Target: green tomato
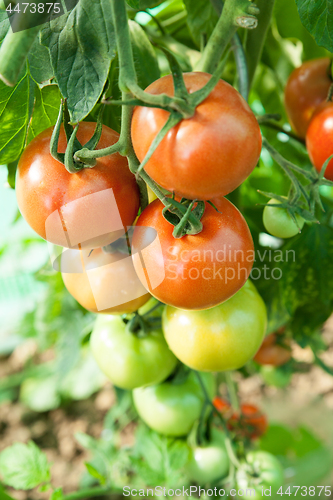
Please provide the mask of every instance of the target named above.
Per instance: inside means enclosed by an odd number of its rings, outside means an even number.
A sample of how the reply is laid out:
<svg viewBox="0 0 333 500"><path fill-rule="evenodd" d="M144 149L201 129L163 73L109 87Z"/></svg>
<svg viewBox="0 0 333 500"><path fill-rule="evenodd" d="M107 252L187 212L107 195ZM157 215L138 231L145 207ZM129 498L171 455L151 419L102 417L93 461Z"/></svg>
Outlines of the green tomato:
<svg viewBox="0 0 333 500"><path fill-rule="evenodd" d="M120 316L98 316L91 337L90 343L92 351L98 365L115 386L125 389L132 389L150 384L156 384L166 379L176 367L177 360L167 346L161 330L155 330L146 335L141 333L135 334L129 332Z"/></svg>
<svg viewBox="0 0 333 500"><path fill-rule="evenodd" d="M252 489L256 492L250 496L252 500L258 500L263 498L262 493L262 488L265 490L271 488L273 495L284 484L284 471L278 459L273 455L264 451L251 451L246 456L246 460L237 471L236 476L237 488L243 490Z"/></svg>
<svg viewBox="0 0 333 500"><path fill-rule="evenodd" d="M201 484L211 483L226 476L229 470L229 460L225 445L225 434L217 429L213 428L210 444L195 447L191 451L189 463L187 467L187 472L189 479L203 485Z"/></svg>
<svg viewBox="0 0 333 500"><path fill-rule="evenodd" d="M154 430L162 434L172 436L183 436L189 433L194 423L200 416L203 407L204 399L204 394L201 386L195 373L191 371L187 377L181 381L176 378L158 385L142 388L138 388L133 391L133 397L135 406L139 415L146 424ZM202 373L201 377L211 400L215 394L215 379L212 374Z"/></svg>
<svg viewBox="0 0 333 500"><path fill-rule="evenodd" d="M297 225L294 221L288 212L286 208L272 207L268 205L275 204L281 204L281 201L275 199L271 199L265 207L263 213L263 223L267 231L272 235L279 238L289 238L294 236L298 234L304 225L305 221L300 215L296 214Z"/></svg>
<svg viewBox="0 0 333 500"><path fill-rule="evenodd" d="M263 380L267 385L273 386L281 388L285 387L289 384L291 380L292 374L291 370L287 370L283 367L284 368L277 368L273 366L266 365L261 367L260 373L261 373Z"/></svg>
<svg viewBox="0 0 333 500"><path fill-rule="evenodd" d="M225 302L213 308L201 311L182 310L166 305L162 319L163 330L167 343L174 354L185 364L196 370L207 371L214 371L235 370L245 365L257 352L263 340L266 331L267 321L267 316L265 304L252 283L248 280L242 288L233 296Z"/></svg>

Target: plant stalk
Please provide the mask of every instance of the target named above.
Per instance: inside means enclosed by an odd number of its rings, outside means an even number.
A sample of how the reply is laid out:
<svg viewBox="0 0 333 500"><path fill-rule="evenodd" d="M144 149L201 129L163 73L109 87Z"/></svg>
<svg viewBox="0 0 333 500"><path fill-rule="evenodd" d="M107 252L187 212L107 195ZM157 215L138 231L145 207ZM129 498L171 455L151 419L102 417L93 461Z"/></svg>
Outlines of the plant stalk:
<svg viewBox="0 0 333 500"><path fill-rule="evenodd" d="M274 0L255 0L260 12L258 16L258 26L256 30L248 33L246 44L246 50L249 78L249 87L251 88L256 69L261 58L264 44L266 38L272 15L274 6Z"/></svg>
<svg viewBox="0 0 333 500"><path fill-rule="evenodd" d="M96 488L92 488L75 492L70 494L66 495L63 496L63 500L84 500L88 498L94 498L105 495L111 494L111 489L108 487L94 487Z"/></svg>

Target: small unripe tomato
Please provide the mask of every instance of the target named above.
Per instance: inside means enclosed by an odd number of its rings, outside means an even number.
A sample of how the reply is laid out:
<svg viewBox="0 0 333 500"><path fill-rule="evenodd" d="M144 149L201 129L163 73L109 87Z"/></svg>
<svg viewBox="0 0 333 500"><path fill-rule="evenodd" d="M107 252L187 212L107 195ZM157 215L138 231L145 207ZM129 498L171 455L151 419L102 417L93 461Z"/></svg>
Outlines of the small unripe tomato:
<svg viewBox="0 0 333 500"><path fill-rule="evenodd" d="M300 138L305 138L310 121L315 110L318 106L326 100L332 80L330 76L330 58L321 58L306 62L292 72L285 87L285 107L291 125Z"/></svg>
<svg viewBox="0 0 333 500"><path fill-rule="evenodd" d="M276 237L281 238L288 238L292 237L296 235L300 232L303 227L305 222L303 218L298 214L296 214L297 225L294 221L288 212L286 208L270 206L270 205L281 204L281 201L272 198L265 207L263 213L263 223L267 232Z"/></svg>
<svg viewBox="0 0 333 500"><path fill-rule="evenodd" d="M63 281L70 294L85 308L90 311L108 314L119 314L132 313L141 307L149 300L150 296L139 280L135 272L131 256L120 252L106 253L101 248L92 250L85 250L65 249L61 257L61 267Z"/></svg>
<svg viewBox="0 0 333 500"><path fill-rule="evenodd" d="M191 450L189 463L186 469L189 479L197 483L202 484L211 483L226 476L229 470L229 459L225 445L225 434L216 428L211 428L211 438L210 443L197 446Z"/></svg>

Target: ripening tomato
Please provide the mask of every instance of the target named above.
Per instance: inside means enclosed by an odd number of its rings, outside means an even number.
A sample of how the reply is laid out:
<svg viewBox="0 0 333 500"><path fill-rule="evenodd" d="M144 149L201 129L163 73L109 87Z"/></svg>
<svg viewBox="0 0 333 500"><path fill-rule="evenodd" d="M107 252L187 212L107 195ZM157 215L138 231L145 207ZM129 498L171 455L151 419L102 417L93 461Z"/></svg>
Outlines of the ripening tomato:
<svg viewBox="0 0 333 500"><path fill-rule="evenodd" d="M237 436L246 437L249 439L257 439L265 433L268 427L268 423L267 418L256 405L246 403L242 403L240 407L240 412L234 412L229 402L218 396L214 398L213 403L215 408L225 417L228 429L234 431Z"/></svg>
<svg viewBox="0 0 333 500"><path fill-rule="evenodd" d="M325 161L333 154L333 102L329 102L317 108L319 109L314 114L307 131L306 138L306 145L311 161L319 173ZM329 162L325 172L325 177L330 180L333 180L333 158Z"/></svg>
<svg viewBox="0 0 333 500"><path fill-rule="evenodd" d="M252 451L246 454L246 459L236 473L236 478L237 488L247 491L251 490L251 499L258 500L263 498L262 487L265 490L271 488L270 497L273 493L274 499L278 488L282 487L284 482L284 471L278 459L273 455L264 451Z"/></svg>
<svg viewBox="0 0 333 500"><path fill-rule="evenodd" d="M186 469L189 479L201 485L208 483L211 483L225 477L228 473L229 469L229 459L225 444L225 434L216 428L211 428L211 438L209 442L193 448L190 453L190 459Z"/></svg>
<svg viewBox="0 0 333 500"><path fill-rule="evenodd" d="M127 331L125 324L121 316L99 316L94 326L90 342L91 350L98 365L115 386L125 389L131 389L161 382L167 378L174 370L178 361L169 349L166 343L161 330L153 330L147 333L141 331L133 333Z"/></svg>
<svg viewBox="0 0 333 500"><path fill-rule="evenodd" d="M310 121L315 110L320 104L326 100L332 80L330 74L330 58L321 58L306 62L292 72L288 80L285 90L285 107L291 125L295 131L301 138L305 138Z"/></svg>
<svg viewBox="0 0 333 500"><path fill-rule="evenodd" d="M285 364L290 360L291 356L290 343L285 341L283 345L277 343L278 338L276 334L274 333L265 338L259 350L255 356L254 359L258 364L263 365L281 366Z"/></svg>
<svg viewBox="0 0 333 500"><path fill-rule="evenodd" d="M162 434L172 436L184 436L189 433L195 421L200 417L205 399L204 392L195 374L192 370L185 379L180 382L177 378L166 381L160 384L143 388L138 388L133 391L133 398L136 409L139 415L146 424L154 430ZM201 376L209 396L212 400L215 392L215 380L212 374L204 372Z"/></svg>
<svg viewBox="0 0 333 500"><path fill-rule="evenodd" d="M272 198L265 207L263 213L263 223L267 232L276 237L285 239L292 237L298 234L302 229L304 225L305 221L299 214L295 214L297 225L289 214L287 209L282 207L274 206L269 205L278 205L282 203L279 200Z"/></svg>
<svg viewBox="0 0 333 500"><path fill-rule="evenodd" d="M203 229L198 235L188 235L176 240L172 234L174 228L162 215L163 204L157 199L147 207L139 217L134 231L132 255L135 269L141 281L151 294L164 303L184 309L207 309L223 302L236 293L246 281L250 273L254 257L254 248L250 231L243 217L236 207L224 197L213 201L221 213L217 212L210 204L206 203L205 213L202 218ZM152 242L151 231L155 231L157 236Z"/></svg>
<svg viewBox="0 0 333 500"><path fill-rule="evenodd" d="M265 335L267 322L267 316L265 304L252 283L248 280L244 286L232 297L224 303L205 311L192 311L177 309L168 305L164 310L162 320L163 329L166 340L172 352L185 364L196 370L207 371L221 371L238 369L246 364L257 352Z"/></svg>
<svg viewBox="0 0 333 500"><path fill-rule="evenodd" d="M146 303L151 296L142 285L135 272L131 256L118 251L114 253L105 253L101 248L92 250L85 250L65 249L61 257L60 269L65 286L74 298L85 308L89 311L110 314L122 314L134 312Z"/></svg>
<svg viewBox="0 0 333 500"><path fill-rule="evenodd" d="M260 156L262 140L259 125L253 113L246 102L234 88L221 79L208 97L199 105L191 118L184 119L170 130L164 138L146 165L145 170L160 186L185 198L206 200L229 193L241 184L250 174L256 165ZM170 113L159 108L136 107L133 114L132 127L132 139L134 148L139 160L143 160L153 141L168 119ZM193 93L203 87L212 77L206 73L194 72L184 74L185 84L189 93ZM173 95L174 91L172 75L167 75L151 84L145 91L149 93Z"/></svg>
<svg viewBox="0 0 333 500"><path fill-rule="evenodd" d="M68 173L63 164L53 158L50 153L50 141L53 129L49 128L37 136L25 149L19 161L16 188L18 205L23 216L35 232L52 243L69 248L95 248L104 246L119 238L124 232L123 227L131 226L139 210L139 190L134 176L129 170L127 160L118 153L97 159L95 168L85 168L73 174ZM102 133L97 149L105 148L117 142L119 134L104 125ZM93 135L96 123L81 122L77 135L81 144L85 144ZM65 129L61 128L58 151L63 154L66 149Z"/></svg>

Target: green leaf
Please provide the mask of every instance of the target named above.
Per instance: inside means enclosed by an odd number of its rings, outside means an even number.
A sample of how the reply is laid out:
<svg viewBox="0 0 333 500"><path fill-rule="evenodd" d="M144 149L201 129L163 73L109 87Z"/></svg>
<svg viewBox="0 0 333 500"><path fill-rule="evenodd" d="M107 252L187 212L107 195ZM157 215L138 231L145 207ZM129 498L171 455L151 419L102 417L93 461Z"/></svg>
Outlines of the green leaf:
<svg viewBox="0 0 333 500"><path fill-rule="evenodd" d="M58 385L56 376L52 376L47 378L27 378L21 386L20 395L20 400L30 409L37 412L43 412L55 409L59 407L61 401L57 387Z"/></svg>
<svg viewBox="0 0 333 500"><path fill-rule="evenodd" d="M50 53L48 49L43 45L41 43L40 36L38 36L35 41L30 51L28 56L29 68L31 75L34 80L39 83L45 82L51 79L54 75L53 69L51 64Z"/></svg>
<svg viewBox="0 0 333 500"><path fill-rule="evenodd" d="M0 455L0 472L5 484L16 489L28 490L34 488L39 485L49 482L50 478L50 474L49 465L46 456L31 440L28 444L16 443L12 446L4 450Z"/></svg>
<svg viewBox="0 0 333 500"><path fill-rule="evenodd" d="M50 500L63 500L64 497L63 494L62 488L56 488L58 489L54 490L50 498Z"/></svg>
<svg viewBox="0 0 333 500"><path fill-rule="evenodd" d="M35 101L32 119L29 125L27 140L28 143L41 132L55 124L58 116L61 99L61 96L57 85L48 85L41 88L36 85L35 94Z"/></svg>
<svg viewBox="0 0 333 500"><path fill-rule="evenodd" d="M217 22L218 18L217 14L211 2L206 0L183 0L188 14L187 21L191 34L198 47L202 46L201 45L202 39L208 40Z"/></svg>
<svg viewBox="0 0 333 500"><path fill-rule="evenodd" d="M8 16L6 11L0 11L0 42L2 42L7 33L10 26L10 24Z"/></svg>
<svg viewBox="0 0 333 500"><path fill-rule="evenodd" d="M66 98L72 122L76 123L86 117L95 105L103 90L109 71L111 62L114 58L116 46L112 19L110 2L105 2L101 0L81 0L69 14L59 17L44 27L41 32L42 44L49 48L53 70L62 95Z"/></svg>
<svg viewBox="0 0 333 500"><path fill-rule="evenodd" d="M333 0L296 0L297 5L300 18L303 24L313 37L318 45L324 47L331 52L333 51Z"/></svg>
<svg viewBox="0 0 333 500"><path fill-rule="evenodd" d="M165 1L163 0L126 0L128 5L132 8L136 10L146 10L147 8L151 8L156 6L159 5Z"/></svg>
<svg viewBox="0 0 333 500"><path fill-rule="evenodd" d="M30 102L35 88L35 84L31 79L27 73L18 83L14 88L6 86L1 80L0 83L0 164L5 164L13 162L18 158L25 144L28 123L30 118L31 108Z"/></svg>
<svg viewBox="0 0 333 500"><path fill-rule="evenodd" d="M135 21L129 21L130 32L136 71L139 85L143 88L145 88L151 83L160 77L160 72L155 52L147 36L142 28Z"/></svg>
<svg viewBox="0 0 333 500"><path fill-rule="evenodd" d="M105 485L106 483L106 477L99 472L94 466L89 463L85 463L85 465L89 474L100 482L101 485Z"/></svg>
<svg viewBox="0 0 333 500"><path fill-rule="evenodd" d="M9 185L12 189L15 189L16 169L17 171L18 160L14 160L16 161L7 164L8 173L7 180L7 181Z"/></svg>

